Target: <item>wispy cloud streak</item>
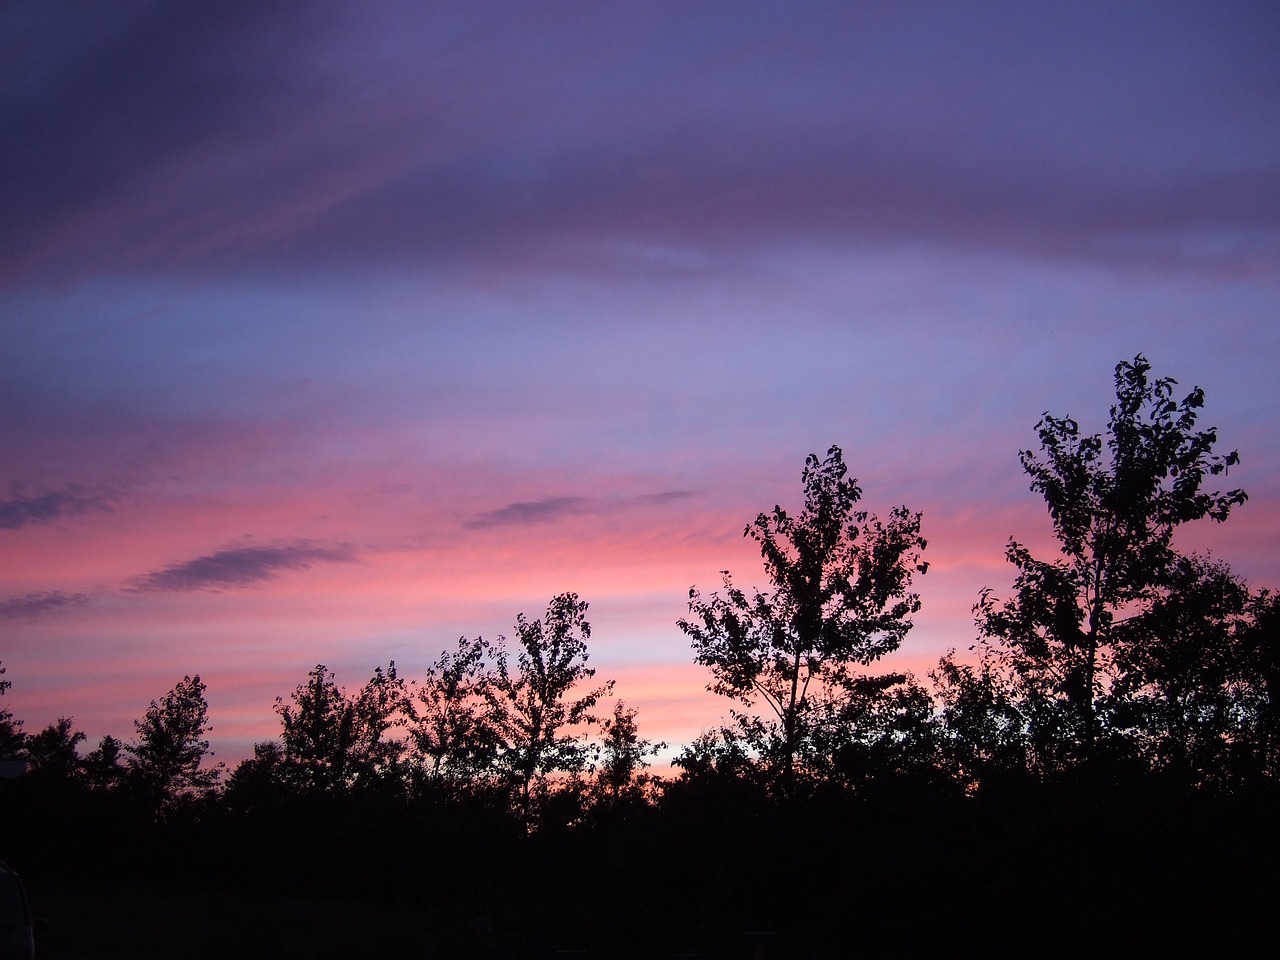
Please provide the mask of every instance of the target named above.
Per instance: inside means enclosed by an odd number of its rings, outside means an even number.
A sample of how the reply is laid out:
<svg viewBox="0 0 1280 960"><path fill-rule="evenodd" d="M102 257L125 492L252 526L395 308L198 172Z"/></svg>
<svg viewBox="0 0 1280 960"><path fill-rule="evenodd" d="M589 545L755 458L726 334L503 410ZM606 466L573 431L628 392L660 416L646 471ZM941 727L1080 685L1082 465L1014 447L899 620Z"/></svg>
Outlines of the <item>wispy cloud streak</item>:
<svg viewBox="0 0 1280 960"><path fill-rule="evenodd" d="M45 493L34 497L19 497L0 501L0 529L14 530L33 524L50 523L63 517L96 511L107 511L111 509L108 500L101 495L85 494L72 486L63 490Z"/></svg>
<svg viewBox="0 0 1280 960"><path fill-rule="evenodd" d="M552 522L567 515L581 512L586 502L584 497L553 497L535 501L515 502L493 511L482 513L471 520L467 525L473 528L484 528L506 526L522 526Z"/></svg>
<svg viewBox="0 0 1280 960"><path fill-rule="evenodd" d="M19 621L34 621L69 608L84 606L88 601L87 595L80 593L67 593L59 591L46 591L42 592L30 592L22 595L0 600L0 620Z"/></svg>
<svg viewBox="0 0 1280 960"><path fill-rule="evenodd" d="M657 507L694 497L692 492L678 490L613 499L572 496L552 497L531 501L514 502L495 510L479 514L467 523L468 527L475 529L509 526L524 526L554 522L567 516L591 513L609 513L628 510L632 507Z"/></svg>
<svg viewBox="0 0 1280 960"><path fill-rule="evenodd" d="M692 498L697 495L692 491L677 490L636 496L632 501L638 504L658 506L678 502Z"/></svg>
<svg viewBox="0 0 1280 960"><path fill-rule="evenodd" d="M133 588L140 591L177 592L200 590L217 590L250 586L273 578L283 571L305 570L317 564L351 562L355 559L354 551L347 545L326 546L300 540L290 545L235 548L221 550L209 555L178 563L136 578L132 582Z"/></svg>

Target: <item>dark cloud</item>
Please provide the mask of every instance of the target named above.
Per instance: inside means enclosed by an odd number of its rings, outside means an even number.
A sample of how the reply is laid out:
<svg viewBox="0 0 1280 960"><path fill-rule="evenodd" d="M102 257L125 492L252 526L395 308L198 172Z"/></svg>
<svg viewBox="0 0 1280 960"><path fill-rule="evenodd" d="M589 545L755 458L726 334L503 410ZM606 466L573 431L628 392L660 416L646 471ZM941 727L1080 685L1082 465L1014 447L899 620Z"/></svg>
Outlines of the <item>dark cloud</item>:
<svg viewBox="0 0 1280 960"><path fill-rule="evenodd" d="M493 511L480 514L469 522L468 526L475 528L485 528L503 526L521 526L551 522L565 516L581 512L587 502L583 497L554 497L535 501L517 502Z"/></svg>
<svg viewBox="0 0 1280 960"><path fill-rule="evenodd" d="M643 505L662 505L689 499L697 495L691 491L676 490L653 494L640 495L634 498L634 502Z"/></svg>
<svg viewBox="0 0 1280 960"><path fill-rule="evenodd" d="M83 606L89 601L87 595L78 593L71 594L58 591L32 592L23 595L0 600L0 620L35 620L68 608Z"/></svg>
<svg viewBox="0 0 1280 960"><path fill-rule="evenodd" d="M614 500L593 499L577 496L547 498L535 501L515 502L493 511L483 513L472 519L467 525L473 528L484 528L506 526L521 526L553 522L567 516L589 513L605 513L628 509L633 506L645 507L656 506L689 498L696 495L688 491L669 491L655 494L647 494Z"/></svg>
<svg viewBox="0 0 1280 960"><path fill-rule="evenodd" d="M287 10L280 4L134 4L104 15L33 3L4 39L19 61L0 74L0 179L14 186L0 212L0 267L40 272L207 266L325 268L456 262L485 266L546 260L587 270L626 244L708 248L832 238L857 243L924 242L1053 256L1213 261L1222 234L1242 231L1280 260L1280 170L1276 156L1274 100L1258 95L1280 79L1272 13L1226 16L1194 4L1161 5L1162 16L1095 5L1034 4L960 11L945 4L857 17L813 5L802 14L710 4L680 16L599 9L571 18L455 7Z"/></svg>
<svg viewBox="0 0 1280 960"><path fill-rule="evenodd" d="M51 492L31 497L19 497L0 501L0 529L16 529L33 524L49 523L63 517L89 512L111 510L110 503L104 495L86 493L73 486L60 491Z"/></svg>
<svg viewBox="0 0 1280 960"><path fill-rule="evenodd" d="M280 571L308 569L316 564L350 562L355 559L353 550L346 545L325 546L306 541L300 541L289 545L233 548L173 565L136 578L131 582L134 589L144 591L169 591L216 590L247 586L274 578Z"/></svg>
<svg viewBox="0 0 1280 960"><path fill-rule="evenodd" d="M0 154L0 179L9 186L1 212L0 255L19 256L25 236L79 204L98 202L111 188L132 180L152 166L222 131L265 120L274 101L267 65L279 57L268 37L282 43L289 12L285 4L234 2L223 4L170 4L134 1L101 7L24 4L20 12L6 11L0 26L0 47L4 52L0 86L0 126L7 147Z"/></svg>
<svg viewBox="0 0 1280 960"><path fill-rule="evenodd" d="M850 244L921 243L1090 260L1147 259L1141 250L1117 248L1117 238L1165 238L1245 231L1268 246L1269 257L1280 260L1280 165L1241 173L1217 172L1160 183L1118 168L1104 176L1061 160L1004 157L987 164L967 164L935 146L905 143L888 134L871 144L857 134L798 128L785 131L786 150L765 141L759 128L745 127L694 130L644 146L621 143L559 157L523 179L492 177L465 165L432 167L360 195L318 218L296 252L323 262L337 262L354 244L384 263L415 260L535 263L540 259L588 266L618 255L628 244L733 253L775 244L819 240ZM1212 259L1188 249L1182 260Z"/></svg>

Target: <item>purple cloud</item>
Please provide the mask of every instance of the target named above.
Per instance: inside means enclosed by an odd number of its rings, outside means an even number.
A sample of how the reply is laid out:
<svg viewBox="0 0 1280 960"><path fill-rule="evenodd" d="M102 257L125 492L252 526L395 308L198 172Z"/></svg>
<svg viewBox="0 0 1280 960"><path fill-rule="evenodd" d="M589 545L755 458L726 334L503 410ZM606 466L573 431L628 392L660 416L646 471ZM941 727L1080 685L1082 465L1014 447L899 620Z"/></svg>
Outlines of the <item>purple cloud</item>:
<svg viewBox="0 0 1280 960"><path fill-rule="evenodd" d="M139 3L75 10L38 4L7 18L0 31L10 57L5 93L0 98L0 127L6 131L7 148L0 156L0 180L23 186L7 197L0 260L22 253L23 238L77 205L96 202L139 172L214 136L261 120L279 101L272 93L267 63L281 54L262 38L264 31L284 29L292 13L286 4L231 3L210 7Z"/></svg>
<svg viewBox="0 0 1280 960"><path fill-rule="evenodd" d="M1245 232L1270 263L1280 258L1280 189L1274 100L1259 95L1280 80L1274 48L1275 14L1259 7L1231 18L1192 4L1161 4L1161 17L1106 5L1025 4L1017 10L933 6L858 14L817 4L798 12L710 4L688 11L592 9L570 18L473 6L312 11L300 41L293 10L247 3L216 15L161 5L110 17L39 11L18 28L27 82L0 87L0 123L10 134L0 170L18 204L2 216L0 262L10 274L176 267L244 267L540 262L586 270L628 243L715 248L794 241L921 242L1050 256L1214 264L1217 237ZM334 71L335 48L351 69Z"/></svg>
<svg viewBox="0 0 1280 960"><path fill-rule="evenodd" d="M319 563L352 562L355 558L353 550L346 545L322 546L305 540L284 546L231 548L170 566L133 579L132 585L135 590L178 592L245 587L274 578L281 571L307 569Z"/></svg>
<svg viewBox="0 0 1280 960"><path fill-rule="evenodd" d="M467 523L469 527L478 529L506 526L521 526L550 523L568 516L592 512L609 512L636 506L641 507L658 506L690 498L695 495L688 491L668 491L655 494L645 494L616 500L592 499L579 496L563 497L552 497L534 501L514 502L498 509L480 514Z"/></svg>
<svg viewBox="0 0 1280 960"><path fill-rule="evenodd" d="M565 516L581 512L586 502L585 498L576 497L555 497L534 501L512 503L493 511L483 513L472 519L467 525L474 528L484 528L506 526L521 526L552 522Z"/></svg>
<svg viewBox="0 0 1280 960"><path fill-rule="evenodd" d="M0 529L14 530L33 524L50 523L60 518L90 512L111 510L110 504L104 496L99 494L85 494L75 487L69 487L61 491L55 491L32 497L18 497L0 501Z"/></svg>
<svg viewBox="0 0 1280 960"><path fill-rule="evenodd" d="M677 490L651 494L639 495L633 498L633 502L642 505L663 505L692 498L696 496L695 492L682 490Z"/></svg>
<svg viewBox="0 0 1280 960"><path fill-rule="evenodd" d="M30 592L24 595L12 597L0 601L0 620L16 620L33 621L69 608L84 606L88 601L87 595L79 593L67 593L58 591Z"/></svg>

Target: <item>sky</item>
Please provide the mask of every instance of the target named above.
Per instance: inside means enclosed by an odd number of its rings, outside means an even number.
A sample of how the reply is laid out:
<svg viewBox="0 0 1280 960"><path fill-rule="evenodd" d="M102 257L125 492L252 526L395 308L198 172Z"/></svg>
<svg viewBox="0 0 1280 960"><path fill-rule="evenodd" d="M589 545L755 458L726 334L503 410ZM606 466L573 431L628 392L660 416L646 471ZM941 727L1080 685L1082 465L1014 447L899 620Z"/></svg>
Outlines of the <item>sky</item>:
<svg viewBox="0 0 1280 960"><path fill-rule="evenodd" d="M1250 495L1226 524L1187 528L1179 544L1226 562L1255 588L1279 587L1280 231L1280 7L1270 2L698 2L18 3L0 10L0 656L12 686L2 701L32 732L64 715L90 736L132 737L132 721L187 673L206 681L215 755L232 764L280 729L271 707L323 662L350 691L391 660L411 679L461 636L512 637L516 615L541 616L551 596L571 590L589 602L591 664L636 709L642 736L683 744L725 716L678 627L691 587L768 586L744 525L776 504L799 508L804 457L839 444L874 513L902 504L922 513L930 571L915 583L924 603L902 648L882 665L924 675L945 651L974 643L972 606L983 586L1008 592L1007 538L1052 552L1047 517L1017 461L1046 410L1104 430L1116 363L1144 353L1156 374L1207 392L1202 424L1242 458L1225 483Z"/></svg>

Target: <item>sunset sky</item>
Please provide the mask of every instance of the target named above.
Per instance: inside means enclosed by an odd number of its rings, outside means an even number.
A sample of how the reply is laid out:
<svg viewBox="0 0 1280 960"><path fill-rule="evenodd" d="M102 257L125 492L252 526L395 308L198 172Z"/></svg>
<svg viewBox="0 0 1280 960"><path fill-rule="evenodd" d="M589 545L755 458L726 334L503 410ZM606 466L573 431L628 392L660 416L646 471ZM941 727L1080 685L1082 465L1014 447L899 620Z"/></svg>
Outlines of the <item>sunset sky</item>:
<svg viewBox="0 0 1280 960"><path fill-rule="evenodd" d="M1269 2L929 2L168 3L52 4L31 0L0 11L0 660L14 685L2 701L33 731L64 715L90 736L132 737L132 721L186 673L206 681L217 757L233 763L279 729L271 705L323 662L351 689L391 659L411 679L461 635L511 636L517 612L539 617L553 594L572 590L590 602L592 665L636 708L643 736L685 743L723 715L677 626L692 585L714 590L726 567L743 586L767 586L743 528L761 509L798 506L804 457L839 443L872 511L922 510L931 570L918 584L925 606L893 665L923 675L945 650L974 642L971 606L983 586L1008 591L1007 538L1047 546L1048 519L1017 464L1044 410L1104 429L1116 362L1144 352L1156 371L1207 391L1204 420L1242 460L1226 482L1251 496L1226 525L1188 531L1185 547L1211 551L1258 587L1280 587L1280 449L1280 5Z"/></svg>

